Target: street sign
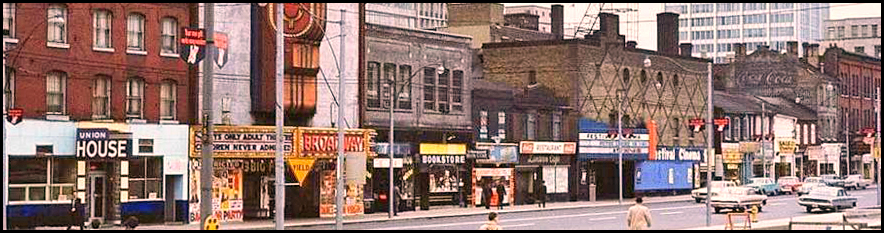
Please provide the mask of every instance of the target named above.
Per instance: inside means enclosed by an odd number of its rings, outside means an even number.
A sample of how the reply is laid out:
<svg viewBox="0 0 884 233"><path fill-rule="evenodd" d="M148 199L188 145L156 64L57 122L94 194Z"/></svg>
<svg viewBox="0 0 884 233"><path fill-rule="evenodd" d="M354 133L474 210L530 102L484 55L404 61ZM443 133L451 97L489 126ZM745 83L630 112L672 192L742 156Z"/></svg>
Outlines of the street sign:
<svg viewBox="0 0 884 233"><path fill-rule="evenodd" d="M8 109L7 121L8 120L12 125L16 125L22 121L23 109L19 108Z"/></svg>
<svg viewBox="0 0 884 233"><path fill-rule="evenodd" d="M181 58L186 62L191 65L196 64L202 60L205 56L205 47L207 43L205 39L205 34L203 29L197 28L183 28L184 34L184 38L180 39L180 44Z"/></svg>
<svg viewBox="0 0 884 233"><path fill-rule="evenodd" d="M223 68L226 63L227 63L228 59L228 47L229 41L226 33L220 32L214 32L214 46L215 51L214 55L214 59L219 68Z"/></svg>
<svg viewBox="0 0 884 233"><path fill-rule="evenodd" d="M728 118L715 118L713 122L717 127L717 131L721 132L722 131L724 130L725 126L729 125L730 123L730 119Z"/></svg>
<svg viewBox="0 0 884 233"><path fill-rule="evenodd" d="M699 132L701 128L705 123L706 122L702 119L698 118L694 118L690 120L689 124L692 126L693 126L694 132Z"/></svg>

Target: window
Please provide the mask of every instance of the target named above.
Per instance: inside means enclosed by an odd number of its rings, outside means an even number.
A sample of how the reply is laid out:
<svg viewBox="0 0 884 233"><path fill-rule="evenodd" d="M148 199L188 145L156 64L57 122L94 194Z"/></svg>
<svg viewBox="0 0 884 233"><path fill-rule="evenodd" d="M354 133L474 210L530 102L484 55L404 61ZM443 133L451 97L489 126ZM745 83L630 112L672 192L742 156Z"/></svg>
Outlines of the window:
<svg viewBox="0 0 884 233"><path fill-rule="evenodd" d="M672 83L673 87L674 87L678 88L677 87L679 84L679 78L677 74L675 74L674 76L673 74Z"/></svg>
<svg viewBox="0 0 884 233"><path fill-rule="evenodd" d="M871 25L871 29L872 37L877 37L879 36L878 31L878 25Z"/></svg>
<svg viewBox="0 0 884 233"><path fill-rule="evenodd" d="M67 44L67 33L66 22L68 21L67 16L67 9L64 5L58 4L53 4L48 8L47 15L47 26L48 30L47 41L53 43Z"/></svg>
<svg viewBox="0 0 884 233"><path fill-rule="evenodd" d="M771 21L772 23L776 23L793 22L793 14L791 13L786 13L784 14L777 14L771 15Z"/></svg>
<svg viewBox="0 0 884 233"><path fill-rule="evenodd" d="M719 17L718 18L718 24L721 25L735 25L740 24L740 16L721 16Z"/></svg>
<svg viewBox="0 0 884 233"><path fill-rule="evenodd" d="M50 72L47 76L46 82L47 92L47 97L46 95L47 103L47 114L56 114L60 115L65 113L65 93L66 81L67 75L62 72Z"/></svg>
<svg viewBox="0 0 884 233"><path fill-rule="evenodd" d="M733 136L733 141L740 141L744 138L742 136L741 119L740 117L736 117L732 122L732 126L729 127L731 131L733 131L732 137Z"/></svg>
<svg viewBox="0 0 884 233"><path fill-rule="evenodd" d="M526 136L527 140L534 140L535 138L535 124L536 122L535 115L531 113L528 113L526 117Z"/></svg>
<svg viewBox="0 0 884 233"><path fill-rule="evenodd" d="M835 27L828 27L827 30L826 38L829 39L834 39L838 38L835 36L837 36L835 32Z"/></svg>
<svg viewBox="0 0 884 233"><path fill-rule="evenodd" d="M680 27L690 27L689 21L688 20L690 19L685 18L681 18L680 20L679 18L679 23Z"/></svg>
<svg viewBox="0 0 884 233"><path fill-rule="evenodd" d="M727 12L738 11L739 9L739 3L718 3L716 4L717 6L718 12Z"/></svg>
<svg viewBox="0 0 884 233"><path fill-rule="evenodd" d="M14 100L15 94L14 96L15 86L14 88L15 82L15 70L9 67L6 67L6 76L4 80L5 81L4 86L4 98L6 109L4 109L4 112L9 109L14 108Z"/></svg>
<svg viewBox="0 0 884 233"><path fill-rule="evenodd" d="M761 10L766 10L767 3L744 3L743 5L743 9L744 11Z"/></svg>
<svg viewBox="0 0 884 233"><path fill-rule="evenodd" d="M462 105L463 101L462 97L463 93L463 87L464 85L463 80L464 72L459 70L455 70L452 74L452 81L451 85L452 91L452 110L456 112L463 112L463 107Z"/></svg>
<svg viewBox="0 0 884 233"><path fill-rule="evenodd" d="M845 28L844 26L840 26L837 28L838 30L837 38L844 38L845 34Z"/></svg>
<svg viewBox="0 0 884 233"><path fill-rule="evenodd" d="M855 53L864 54L864 46L856 46L854 49Z"/></svg>
<svg viewBox="0 0 884 233"><path fill-rule="evenodd" d="M880 58L881 56L881 45L875 45L875 56L876 58Z"/></svg>
<svg viewBox="0 0 884 233"><path fill-rule="evenodd" d="M487 130L488 126L488 111L484 110L480 110L479 119L480 117L479 124L479 135L480 139L484 139L482 140L488 139L488 134Z"/></svg>
<svg viewBox="0 0 884 233"><path fill-rule="evenodd" d="M504 111L500 111L499 113L498 111L498 136L502 139L500 140L505 140L506 138L506 115Z"/></svg>
<svg viewBox="0 0 884 233"><path fill-rule="evenodd" d="M146 199L157 199L162 198L162 174L163 176L162 168L163 166L161 157L143 156L136 159L130 159L129 166L130 175L129 176L129 200Z"/></svg>
<svg viewBox="0 0 884 233"><path fill-rule="evenodd" d="M680 129L681 123L679 118L673 118L673 121L671 125L672 128L674 133L673 134L674 139L678 139L680 135Z"/></svg>
<svg viewBox="0 0 884 233"><path fill-rule="evenodd" d="M144 25L145 19L143 15L134 13L128 16L127 21L127 49L134 51L145 51L144 44Z"/></svg>
<svg viewBox="0 0 884 233"><path fill-rule="evenodd" d="M388 108L392 107L390 98L393 93L393 86L390 85L396 81L396 71L397 67L396 64L388 63L384 63L383 70L383 78L380 84L381 84L382 90L381 94L382 99L381 100L383 104L383 108Z"/></svg>
<svg viewBox="0 0 884 233"><path fill-rule="evenodd" d="M718 38L721 39L736 38L740 38L740 33L739 29L734 29L730 30L718 30Z"/></svg>
<svg viewBox="0 0 884 233"><path fill-rule="evenodd" d="M449 105L449 92L450 70L445 69L443 73L439 75L437 89L437 95L438 111L444 113L450 112Z"/></svg>
<svg viewBox="0 0 884 233"><path fill-rule="evenodd" d="M765 32L763 28L754 28L752 29L744 29L744 31L743 36L747 38L760 37L765 37Z"/></svg>
<svg viewBox="0 0 884 233"><path fill-rule="evenodd" d="M379 91L380 89L379 85L380 81L380 64L376 62L369 62L367 68L367 104L369 108L380 108L380 95Z"/></svg>
<svg viewBox="0 0 884 233"><path fill-rule="evenodd" d="M173 18L167 17L162 19L161 39L162 41L161 53L172 54L177 54L178 42L178 29L177 20Z"/></svg>
<svg viewBox="0 0 884 233"><path fill-rule="evenodd" d="M713 26L713 18L711 17L705 17L703 18L695 18L691 19L691 26L695 27L702 26Z"/></svg>
<svg viewBox="0 0 884 233"><path fill-rule="evenodd" d="M709 3L711 4L692 4L692 13L708 13L713 12L713 4Z"/></svg>
<svg viewBox="0 0 884 233"><path fill-rule="evenodd" d="M674 12L680 14L686 13L687 11L687 5L675 5L673 6L666 6L665 9L666 12ZM687 25L685 24L680 24L683 25Z"/></svg>
<svg viewBox="0 0 884 233"><path fill-rule="evenodd" d="M139 150L138 150L140 154L146 154L153 153L153 139L139 139L138 141L139 145L138 143Z"/></svg>
<svg viewBox="0 0 884 233"><path fill-rule="evenodd" d="M622 84L624 87L627 86L630 78L630 73L628 69L624 69L623 71L622 78Z"/></svg>
<svg viewBox="0 0 884 233"><path fill-rule="evenodd" d="M859 31L858 25L852 25L851 28L851 37L858 37Z"/></svg>
<svg viewBox="0 0 884 233"><path fill-rule="evenodd" d="M3 34L4 38L9 37L15 38L15 3L3 3Z"/></svg>
<svg viewBox="0 0 884 233"><path fill-rule="evenodd" d="M767 15L763 14L754 14L752 15L745 15L744 18L744 24L755 24L766 23L766 21Z"/></svg>
<svg viewBox="0 0 884 233"><path fill-rule="evenodd" d="M772 29L772 36L776 37L778 36L782 36L791 37L794 33L793 27L776 27Z"/></svg>
<svg viewBox="0 0 884 233"><path fill-rule="evenodd" d="M692 39L695 40L713 39L713 31L709 30L710 31L693 31L692 34Z"/></svg>
<svg viewBox="0 0 884 233"><path fill-rule="evenodd" d="M868 37L869 33L868 32L868 26L870 25L862 25L861 28L861 36L864 37Z"/></svg>
<svg viewBox="0 0 884 233"><path fill-rule="evenodd" d="M76 168L77 160L70 158L54 158L40 157L18 158L14 157L9 159L9 202L44 202L46 201L64 203L70 203L70 200L73 196L74 185L76 178Z"/></svg>
<svg viewBox="0 0 884 233"><path fill-rule="evenodd" d="M777 9L792 9L793 7L793 3L772 3L771 2L772 6L771 8L776 10Z"/></svg>
<svg viewBox="0 0 884 233"><path fill-rule="evenodd" d="M435 97L436 73L435 68L424 68L424 110L436 110L435 103L436 98Z"/></svg>
<svg viewBox="0 0 884 233"><path fill-rule="evenodd" d="M553 139L554 141L558 141L562 140L562 136L561 134L562 128L562 124L561 120L562 114L558 112L557 112L552 115L552 119L553 123L552 125Z"/></svg>
<svg viewBox="0 0 884 233"><path fill-rule="evenodd" d="M397 96L398 102L397 108L402 109L412 109L411 98L411 92L412 94L410 77L411 73L411 66L405 65L399 65L399 76L396 87L397 89L401 88L401 90L397 90L399 95Z"/></svg>
<svg viewBox="0 0 884 233"><path fill-rule="evenodd" d="M126 114L128 118L141 118L143 114L142 110L144 81L140 78L136 77L128 78L127 85L127 109Z"/></svg>
<svg viewBox="0 0 884 233"><path fill-rule="evenodd" d="M110 118L110 107L111 85L111 77L101 75L95 78L93 86L93 101L92 105L93 109L93 119L105 119Z"/></svg>
<svg viewBox="0 0 884 233"><path fill-rule="evenodd" d="M176 115L177 85L175 81L169 80L165 80L161 85L160 91L161 105L160 107L161 117L162 120L174 120Z"/></svg>
<svg viewBox="0 0 884 233"><path fill-rule="evenodd" d="M112 18L112 13L107 10L96 10L94 13L93 24L94 22L93 47L98 48L112 48L112 38L111 34Z"/></svg>
<svg viewBox="0 0 884 233"><path fill-rule="evenodd" d="M683 40L682 41L686 40L690 40L690 38L688 36L688 32L686 31L680 31L679 34L679 40Z"/></svg>

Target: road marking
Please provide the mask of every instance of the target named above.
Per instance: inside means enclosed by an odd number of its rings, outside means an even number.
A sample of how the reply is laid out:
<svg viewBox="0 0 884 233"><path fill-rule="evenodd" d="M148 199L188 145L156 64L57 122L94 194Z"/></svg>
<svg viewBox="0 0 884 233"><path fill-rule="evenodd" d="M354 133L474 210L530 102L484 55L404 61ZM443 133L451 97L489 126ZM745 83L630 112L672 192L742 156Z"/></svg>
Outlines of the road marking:
<svg viewBox="0 0 884 233"><path fill-rule="evenodd" d="M784 205L787 203L774 203L772 204L768 205L770 206L775 206Z"/></svg>
<svg viewBox="0 0 884 233"><path fill-rule="evenodd" d="M669 212L667 213L661 213L661 215L667 215L680 214L684 212Z"/></svg>
<svg viewBox="0 0 884 233"><path fill-rule="evenodd" d="M606 218L602 218L588 219L591 221L595 221L608 220L612 220L617 218L615 217L608 217Z"/></svg>
<svg viewBox="0 0 884 233"><path fill-rule="evenodd" d="M536 225L533 223L530 223L526 224L510 225L504 225L501 227L508 228L514 228L518 227L531 226Z"/></svg>

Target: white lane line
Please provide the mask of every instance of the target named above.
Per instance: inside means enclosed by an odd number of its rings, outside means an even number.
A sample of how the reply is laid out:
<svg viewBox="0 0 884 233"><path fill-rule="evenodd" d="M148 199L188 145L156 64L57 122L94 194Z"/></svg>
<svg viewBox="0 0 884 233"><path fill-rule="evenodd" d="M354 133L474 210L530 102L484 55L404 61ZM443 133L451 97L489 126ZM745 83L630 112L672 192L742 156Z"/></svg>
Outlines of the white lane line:
<svg viewBox="0 0 884 233"><path fill-rule="evenodd" d="M617 218L615 217L608 217L606 218L599 218L589 219L589 221L595 221L608 220L612 220Z"/></svg>
<svg viewBox="0 0 884 233"><path fill-rule="evenodd" d="M661 213L661 215L670 215L677 214L681 214L684 212L668 212L666 213Z"/></svg>
<svg viewBox="0 0 884 233"><path fill-rule="evenodd" d="M769 206L775 206L784 205L787 203L772 203L774 204L769 204Z"/></svg>
<svg viewBox="0 0 884 233"><path fill-rule="evenodd" d="M503 225L501 226L505 229L510 228L522 227L527 226L532 226L536 224L532 223L529 223L527 224L510 225Z"/></svg>
<svg viewBox="0 0 884 233"><path fill-rule="evenodd" d="M614 212L592 213L577 214L567 215L563 215L539 217L532 218L510 219L506 219L499 221L502 222L534 221L538 220L567 218L582 217L606 215L619 214L624 214L628 211L612 211ZM487 221L475 221L473 222L450 223L444 224L418 225L419 226L407 226L383 228L371 229L372 230L393 230L416 229L420 229L455 226L462 225L482 225ZM687 209L703 207L705 208L705 206L696 206L692 205L690 206L674 207L655 209L649 209L652 211L677 210L678 209Z"/></svg>

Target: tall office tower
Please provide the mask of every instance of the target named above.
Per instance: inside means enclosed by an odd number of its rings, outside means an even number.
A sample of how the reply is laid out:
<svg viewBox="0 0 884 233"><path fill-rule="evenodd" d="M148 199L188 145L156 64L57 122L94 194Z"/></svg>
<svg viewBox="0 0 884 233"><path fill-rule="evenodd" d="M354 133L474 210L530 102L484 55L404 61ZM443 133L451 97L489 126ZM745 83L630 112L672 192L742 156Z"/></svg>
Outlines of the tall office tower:
<svg viewBox="0 0 884 233"><path fill-rule="evenodd" d="M800 44L805 42L812 43L818 42L824 38L824 23L829 17L829 3L664 3L664 11L679 13L679 42L694 44L693 56L701 57L714 58L715 63L725 63L734 56L734 43L745 43L747 49L750 53L762 45L769 45L771 50L786 51L786 41L796 41ZM799 47L799 55L803 56L803 48Z"/></svg>
<svg viewBox="0 0 884 233"><path fill-rule="evenodd" d="M366 13L367 23L408 28L431 29L447 26L447 21L448 15L446 3L366 3Z"/></svg>

